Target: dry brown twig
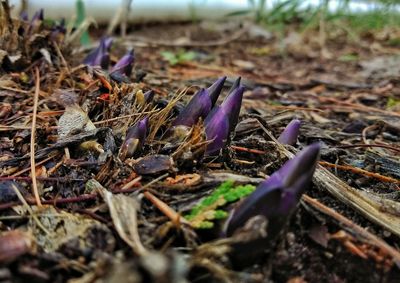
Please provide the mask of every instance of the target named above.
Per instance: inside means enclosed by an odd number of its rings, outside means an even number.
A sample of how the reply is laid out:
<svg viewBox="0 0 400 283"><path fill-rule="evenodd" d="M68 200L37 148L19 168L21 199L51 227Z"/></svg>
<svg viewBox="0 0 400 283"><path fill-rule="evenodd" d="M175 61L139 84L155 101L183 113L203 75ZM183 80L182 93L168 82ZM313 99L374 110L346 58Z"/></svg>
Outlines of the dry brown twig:
<svg viewBox="0 0 400 283"><path fill-rule="evenodd" d="M42 206L38 189L36 176L35 157L35 145L36 127L36 123L38 103L39 98L40 86L40 76L38 67L35 67L35 86L34 101L32 121L31 131L30 148L30 154L31 156L30 161L31 167L32 183L32 187L34 195L36 200L36 204L40 207Z"/></svg>
<svg viewBox="0 0 400 283"><path fill-rule="evenodd" d="M326 206L317 200L305 194L304 194L302 198L305 202L313 207L319 211L333 218L339 222L353 232L362 237L370 243L384 251L392 257L396 265L400 267L400 253L395 249L376 236L369 232L367 230L351 221L351 220L340 214L334 210Z"/></svg>
<svg viewBox="0 0 400 283"><path fill-rule="evenodd" d="M400 184L400 180L386 176L380 175L382 174L372 172L359 168L347 165L338 165L323 161L320 161L319 164L325 167L330 167L339 169L353 172L354 173L361 174L365 176L375 178L383 182L388 182L398 184Z"/></svg>

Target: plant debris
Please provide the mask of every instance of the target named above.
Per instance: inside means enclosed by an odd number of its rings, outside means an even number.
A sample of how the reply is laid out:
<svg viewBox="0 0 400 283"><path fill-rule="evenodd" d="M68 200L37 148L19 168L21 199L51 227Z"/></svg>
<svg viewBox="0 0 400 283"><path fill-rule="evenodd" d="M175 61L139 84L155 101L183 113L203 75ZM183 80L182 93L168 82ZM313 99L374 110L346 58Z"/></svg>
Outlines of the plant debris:
<svg viewBox="0 0 400 283"><path fill-rule="evenodd" d="M0 282L21 282L28 279L37 282L379 282L397 282L400 277L400 186L400 111L400 84L395 67L387 64L393 49L374 33L363 35L358 43L343 35L310 28L302 34L287 33L283 41L273 35L253 36L259 26L247 23L240 28L230 25L220 29L193 23L138 25L124 38L105 36L104 26L88 30L91 38L98 41L88 48L79 46L78 39L86 32L89 21L80 18L74 29L64 22L46 18L46 11L41 10L31 17L12 18L8 1L1 1L0 12ZM326 32L324 40L316 42L315 36Z"/></svg>

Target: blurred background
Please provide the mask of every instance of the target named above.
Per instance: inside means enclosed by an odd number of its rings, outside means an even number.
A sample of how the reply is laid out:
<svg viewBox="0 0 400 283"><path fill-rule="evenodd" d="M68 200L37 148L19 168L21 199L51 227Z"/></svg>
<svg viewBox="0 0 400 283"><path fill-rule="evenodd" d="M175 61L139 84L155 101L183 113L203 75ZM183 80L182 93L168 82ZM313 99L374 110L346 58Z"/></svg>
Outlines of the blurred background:
<svg viewBox="0 0 400 283"><path fill-rule="evenodd" d="M44 8L47 17L56 18L70 18L76 15L77 7L84 5L86 9L86 15L94 19L98 22L105 22L110 20L121 7L125 8L129 6L128 20L132 22L197 20L202 19L220 19L230 16L251 18L260 23L266 23L295 20L305 22L313 21L314 16L322 11L329 13L328 20L335 19L349 15L368 22L372 25L389 24L400 21L394 14L399 12L400 0L376 0L372 1L364 0L246 0L143 0L113 0L109 1L89 0L60 0L56 1L46 0L11 0L11 4L15 6L14 12L25 10L31 15L40 8Z"/></svg>

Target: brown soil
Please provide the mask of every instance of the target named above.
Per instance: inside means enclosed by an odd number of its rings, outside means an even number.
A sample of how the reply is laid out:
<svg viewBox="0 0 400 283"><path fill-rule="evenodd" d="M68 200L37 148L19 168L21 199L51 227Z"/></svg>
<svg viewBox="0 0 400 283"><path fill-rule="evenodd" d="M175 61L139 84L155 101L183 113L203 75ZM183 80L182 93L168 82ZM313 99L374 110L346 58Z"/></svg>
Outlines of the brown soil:
<svg viewBox="0 0 400 283"><path fill-rule="evenodd" d="M400 100L400 70L379 62L377 58L386 57L393 58L399 51L389 46L375 34L361 35L358 41L352 41L342 33L329 38L321 49L317 32L312 31L302 34L287 32L280 38L275 35L254 36L248 31L255 28L236 24L181 23L133 26L126 38L119 38L114 45L111 60L119 58L127 48L135 47L136 65L131 79L143 90L154 89L160 102L187 86L196 86L189 89L188 94L193 94L198 87L205 87L222 75L228 75L227 87L240 75L246 88L240 121L259 119L276 137L294 116L303 121L297 149L316 141L324 143L320 161L360 168L389 177L389 181L339 168L330 168L331 172L356 189L379 193L395 201L399 201L399 169L385 167L387 163L400 164L400 104L391 102ZM22 282L28 278L38 282L65 282L69 279L89 276L86 280L75 282L109 282L121 280L128 282L170 282L171 273L157 277L145 263L133 253L117 232L101 198L95 197L88 201L80 201L79 197L84 193L84 183L94 176L103 186L116 190L135 176L129 166L110 161L110 165L99 164L95 154L81 153L76 147L70 149L71 159L78 162L63 165L52 175L42 175L57 178L73 178L81 181L42 181L44 188L52 187L42 198L50 201L59 198L78 198L76 202L56 205L59 210L79 213L106 225L113 232L108 236L115 241L115 245L107 247L107 239L99 227L88 235L98 244L85 251L74 248L74 244L68 243L55 252L47 253L39 248L36 253L30 252L0 264L0 282ZM216 260L215 264L223 266L227 281L272 282L400 282L400 271L394 260L358 234L328 215L320 212L307 202L302 201L279 242L253 265L234 270L229 264ZM230 149L212 168L203 165L182 167L177 171L169 174L173 177L194 172L204 176L211 171L226 170L251 177L260 177L271 174L285 159L275 156L268 144L270 140L260 128L248 126L247 133L237 133L231 145L267 152L263 154ZM194 245L215 240L216 231L191 230L193 237L173 228L162 234L160 228L170 220L147 200L143 200L138 214L140 238L147 248L161 251L166 258L169 272L175 269L173 249L189 256ZM306 193L399 250L399 237L383 228L314 184ZM151 191L167 204L180 213L188 210L195 201L208 194L215 184L197 184L193 186L168 186L159 182L150 187ZM32 92L34 88L34 71L30 66L23 71L32 77L23 83L20 72L4 71L0 80L12 79L16 84L0 90L1 104L10 103L28 116L33 102L16 88ZM0 148L0 157L18 158L29 152L29 131L1 130L0 135L3 144ZM99 87L92 93L84 92L93 104L89 106L89 117L94 122L117 116L111 111L119 111L117 107L99 103L94 97L105 91ZM53 145L57 131L49 128L57 124L57 115L38 119L37 142L40 149ZM216 269L194 266L187 277L190 282L224 282ZM161 55L162 51L181 51L196 51L196 59L171 66ZM28 230L27 219L9 220L3 217L0 221L0 232L23 227ZM44 73L42 67L41 72L44 93L41 99L47 99L56 84L54 79L47 78L60 73ZM15 216L10 204L18 203L17 199L0 195L0 216ZM8 186L6 169L16 166L16 172L29 167L29 161L22 160L2 168L2 186ZM65 58L70 66L77 66L85 55L80 53ZM29 182L15 180L26 192L25 197L33 201ZM45 164L48 170L56 166L64 152L60 151L58 156ZM18 133L23 141L11 149L4 146L7 141L14 141ZM143 155L157 152L160 148L156 143L145 147ZM163 174L144 176L137 186L146 184ZM49 99L50 111L64 110L62 106ZM5 126L16 113L13 109L0 123ZM123 263L117 261L118 251L123 254ZM142 277L136 281L128 279L128 275ZM58 83L58 88L67 88L65 83ZM113 277L109 273L120 274L121 278ZM80 85L69 83L70 89ZM20 176L30 177L28 171ZM117 135L117 146L122 141ZM369 143L377 147L364 147ZM242 30L236 38L231 37Z"/></svg>

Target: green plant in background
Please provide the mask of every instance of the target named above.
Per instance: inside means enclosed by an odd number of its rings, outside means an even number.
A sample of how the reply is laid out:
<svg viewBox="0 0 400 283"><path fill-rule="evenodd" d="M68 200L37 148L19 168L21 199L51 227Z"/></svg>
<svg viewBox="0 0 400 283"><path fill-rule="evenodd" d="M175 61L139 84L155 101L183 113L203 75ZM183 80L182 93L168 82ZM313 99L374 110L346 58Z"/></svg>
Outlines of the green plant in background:
<svg viewBox="0 0 400 283"><path fill-rule="evenodd" d="M191 0L188 4L189 13L192 23L196 23L199 22L198 8L205 4L205 3L207 0L198 1L200 0Z"/></svg>
<svg viewBox="0 0 400 283"><path fill-rule="evenodd" d="M351 28L357 31L362 31L382 28L386 26L400 26L400 12L392 7L400 4L400 0L390 0L362 1L370 4L372 8L368 11L361 12L349 10L351 0L334 0L338 7L332 12L328 8L330 0L320 0L318 5L311 5L305 6L303 0L297 0L271 1L271 8L267 9L267 0L249 0L249 9L241 10L231 13L227 16L251 15L256 23L262 24L266 25L269 29L280 31L285 29L288 24L297 24L302 31L312 28L317 28L333 23L335 28L341 28L347 31Z"/></svg>
<svg viewBox="0 0 400 283"><path fill-rule="evenodd" d="M76 0L76 20L74 25L76 29L77 28L83 24L86 18L85 4L84 4L83 0ZM84 30L80 38L80 41L82 45L89 45L90 43L90 38L89 34L87 30Z"/></svg>
<svg viewBox="0 0 400 283"><path fill-rule="evenodd" d="M243 185L235 186L233 181L225 181L212 192L209 196L204 198L197 204L193 207L190 213L185 216L185 217L191 224L194 228L201 229L207 229L211 228L215 225L211 220L223 219L227 217L228 213L220 208L228 203L234 202L250 194L255 190L255 186L251 185Z"/></svg>
<svg viewBox="0 0 400 283"><path fill-rule="evenodd" d="M251 15L256 23L261 23L265 20L266 16L266 0L248 0L249 8L249 9L240 10L232 12L227 15L228 17L235 16Z"/></svg>
<svg viewBox="0 0 400 283"><path fill-rule="evenodd" d="M171 66L183 63L190 61L192 61L197 58L197 53L192 51L186 51L182 49L180 51L179 49L176 53L169 51L163 51L160 53L164 60L168 61L168 62Z"/></svg>
<svg viewBox="0 0 400 283"><path fill-rule="evenodd" d="M248 0L249 3L252 8L253 8L255 20L256 23L260 23L261 21L265 20L265 16L266 0Z"/></svg>

